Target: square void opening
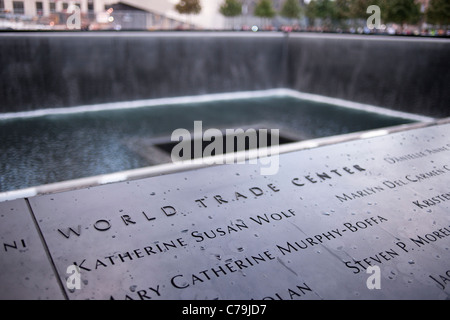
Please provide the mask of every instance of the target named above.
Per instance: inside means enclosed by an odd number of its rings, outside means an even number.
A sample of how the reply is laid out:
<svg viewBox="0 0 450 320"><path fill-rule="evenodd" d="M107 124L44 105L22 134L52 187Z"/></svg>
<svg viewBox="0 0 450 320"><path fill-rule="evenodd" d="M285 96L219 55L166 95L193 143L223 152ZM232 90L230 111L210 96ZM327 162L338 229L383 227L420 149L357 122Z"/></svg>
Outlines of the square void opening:
<svg viewBox="0 0 450 320"><path fill-rule="evenodd" d="M273 130L260 128L254 130L250 129L234 130L234 132L228 134L222 131L222 136L217 137L213 136L205 138L199 137L194 137L182 143L190 144L190 159L198 158L194 153L194 145L201 145L202 155L203 155L206 148L211 145L210 150L212 150L211 154L207 154L213 156L223 154L245 151L262 147L270 147L277 144L280 145L294 142L299 140L292 137L285 136ZM178 141L167 141L159 143L155 143L154 147L168 154L171 154L174 147L181 142ZM186 159L183 153L186 150L181 150L177 156ZM217 147L220 144L223 148ZM217 143L216 139L220 139ZM213 148L214 144L217 148Z"/></svg>

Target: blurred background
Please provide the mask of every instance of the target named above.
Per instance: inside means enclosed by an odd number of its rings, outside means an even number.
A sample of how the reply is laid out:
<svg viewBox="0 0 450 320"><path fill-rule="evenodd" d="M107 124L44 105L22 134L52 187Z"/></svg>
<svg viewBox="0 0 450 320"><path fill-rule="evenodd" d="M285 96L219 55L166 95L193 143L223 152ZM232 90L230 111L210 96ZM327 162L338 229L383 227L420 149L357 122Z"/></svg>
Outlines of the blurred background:
<svg viewBox="0 0 450 320"><path fill-rule="evenodd" d="M140 0L0 0L0 169L0 193L53 183L170 163L171 133L178 128L191 128L194 121L203 120L205 128L236 128L279 129L281 138L288 143L374 130L450 116L449 102L450 64L450 0ZM367 105L379 107L376 112L366 112Z"/></svg>
<svg viewBox="0 0 450 320"><path fill-rule="evenodd" d="M80 22L75 29L84 30L227 30L254 32L259 31L324 32L367 34L409 35L422 36L450 36L450 0L444 0L0 0L0 30L68 30L68 19L74 14L73 5L77 6ZM366 11L370 5L376 5L380 7L381 23L379 28L369 29L366 20L372 15Z"/></svg>

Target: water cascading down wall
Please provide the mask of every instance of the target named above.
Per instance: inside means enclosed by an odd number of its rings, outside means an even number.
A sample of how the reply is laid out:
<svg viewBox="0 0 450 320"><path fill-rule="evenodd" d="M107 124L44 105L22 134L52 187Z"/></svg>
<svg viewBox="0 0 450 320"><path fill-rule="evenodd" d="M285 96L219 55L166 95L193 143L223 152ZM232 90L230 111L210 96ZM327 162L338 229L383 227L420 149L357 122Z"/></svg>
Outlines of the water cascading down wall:
<svg viewBox="0 0 450 320"><path fill-rule="evenodd" d="M280 88L286 88L436 117L450 116L448 85L450 81L450 41L442 39L368 36L299 34L265 33L148 33L144 32L128 33L105 32L81 33L6 33L0 33L0 113L144 99Z"/></svg>

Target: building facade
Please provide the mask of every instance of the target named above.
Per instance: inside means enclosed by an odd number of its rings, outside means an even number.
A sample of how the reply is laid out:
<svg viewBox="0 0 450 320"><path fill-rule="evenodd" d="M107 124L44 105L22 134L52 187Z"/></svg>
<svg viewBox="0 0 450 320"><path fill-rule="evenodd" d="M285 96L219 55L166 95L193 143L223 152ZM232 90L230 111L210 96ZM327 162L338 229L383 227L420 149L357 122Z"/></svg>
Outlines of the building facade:
<svg viewBox="0 0 450 320"><path fill-rule="evenodd" d="M114 1L106 0L0 0L0 12L5 13L11 13L17 15L21 15L33 17L34 16L48 16L53 13L60 12L64 12L71 4L79 6L82 13L98 13L105 10L105 5L106 5Z"/></svg>

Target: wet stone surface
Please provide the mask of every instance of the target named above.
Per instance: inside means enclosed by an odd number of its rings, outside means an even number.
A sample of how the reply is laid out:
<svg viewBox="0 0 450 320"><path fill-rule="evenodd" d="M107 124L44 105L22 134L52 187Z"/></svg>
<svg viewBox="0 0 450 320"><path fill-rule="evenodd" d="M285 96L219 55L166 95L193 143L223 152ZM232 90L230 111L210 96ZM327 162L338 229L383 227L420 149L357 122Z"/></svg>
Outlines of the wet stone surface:
<svg viewBox="0 0 450 320"><path fill-rule="evenodd" d="M0 293L0 299L63 299L63 293L58 285L58 280L52 268L30 212L25 200L24 199L0 203L0 284L1 288Z"/></svg>
<svg viewBox="0 0 450 320"><path fill-rule="evenodd" d="M264 164L240 164L219 166L156 177L31 198L29 202L64 288L69 299L386 299L446 299L450 292L450 189L450 157L449 124L441 125L280 155L278 173L262 176L259 171ZM67 289L68 269L74 263L80 272L79 288ZM9 209L1 206L2 216ZM19 235L9 241L22 239Z"/></svg>

